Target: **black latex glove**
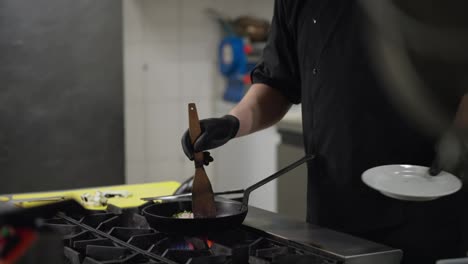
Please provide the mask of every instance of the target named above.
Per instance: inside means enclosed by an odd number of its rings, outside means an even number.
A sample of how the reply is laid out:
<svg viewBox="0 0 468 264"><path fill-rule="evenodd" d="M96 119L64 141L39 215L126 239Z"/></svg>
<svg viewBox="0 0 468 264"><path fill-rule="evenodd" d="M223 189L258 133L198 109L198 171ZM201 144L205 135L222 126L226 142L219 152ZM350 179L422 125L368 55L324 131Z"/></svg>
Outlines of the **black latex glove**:
<svg viewBox="0 0 468 264"><path fill-rule="evenodd" d="M223 145L236 136L239 129L239 120L235 117L231 115L227 115L220 118L212 118L200 120L200 125L202 133L192 146L188 129L186 130L182 137L181 141L183 150L186 156L191 160L193 160L193 152L200 152L204 151L204 164L207 165L214 160L206 150L213 149Z"/></svg>
<svg viewBox="0 0 468 264"><path fill-rule="evenodd" d="M436 155L435 159L430 168L429 173L432 175L437 175L443 170L451 172L460 177L467 173L468 167L468 136L467 131L462 131L453 129L447 132L446 132L439 142L436 147Z"/></svg>

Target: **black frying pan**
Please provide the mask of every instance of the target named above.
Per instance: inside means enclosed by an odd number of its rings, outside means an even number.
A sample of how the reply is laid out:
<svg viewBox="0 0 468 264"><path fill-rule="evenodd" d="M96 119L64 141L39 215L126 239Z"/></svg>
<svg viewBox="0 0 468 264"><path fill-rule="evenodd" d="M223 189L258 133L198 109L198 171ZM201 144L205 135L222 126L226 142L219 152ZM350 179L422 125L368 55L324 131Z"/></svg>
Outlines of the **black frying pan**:
<svg viewBox="0 0 468 264"><path fill-rule="evenodd" d="M143 208L142 213L151 227L161 232L168 233L177 233L187 235L205 234L228 229L236 227L242 224L248 212L248 202L250 193L256 189L286 173L307 161L312 160L314 155L306 156L282 169L272 175L245 189L242 202L216 198L215 203L217 211L215 218L205 218L183 219L174 218L173 215L185 211L192 211L192 204L191 197L186 195L178 196L172 196L169 201L162 199L162 203L156 203ZM227 193L235 193L240 191L224 192ZM152 198L143 198L147 200ZM155 196L154 200L158 200Z"/></svg>

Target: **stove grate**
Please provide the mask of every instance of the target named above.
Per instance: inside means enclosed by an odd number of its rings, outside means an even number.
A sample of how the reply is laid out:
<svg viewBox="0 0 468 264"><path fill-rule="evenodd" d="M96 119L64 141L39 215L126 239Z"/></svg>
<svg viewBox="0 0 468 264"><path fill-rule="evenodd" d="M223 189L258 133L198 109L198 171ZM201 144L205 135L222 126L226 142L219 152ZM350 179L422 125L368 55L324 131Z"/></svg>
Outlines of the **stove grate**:
<svg viewBox="0 0 468 264"><path fill-rule="evenodd" d="M123 209L110 212L100 211L84 215L59 213L56 218L46 220L44 226L57 231L64 236L64 254L68 264L76 264L148 263L183 264L228 264L248 263L253 264L277 264L299 262L296 260L307 260L303 263L324 264L339 264L339 262L328 259L303 249L299 249L286 242L282 242L278 239L271 238L265 233L245 227L203 237L188 237L161 233L149 227L144 217L140 214L141 208L136 209L130 210Z"/></svg>

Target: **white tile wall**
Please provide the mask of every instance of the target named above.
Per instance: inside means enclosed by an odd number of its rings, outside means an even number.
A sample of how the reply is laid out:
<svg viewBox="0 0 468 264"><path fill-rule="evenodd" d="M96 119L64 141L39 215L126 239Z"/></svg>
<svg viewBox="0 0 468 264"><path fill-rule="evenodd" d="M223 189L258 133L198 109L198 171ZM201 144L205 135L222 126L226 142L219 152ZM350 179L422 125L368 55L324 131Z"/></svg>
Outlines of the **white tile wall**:
<svg viewBox="0 0 468 264"><path fill-rule="evenodd" d="M211 7L221 11L230 16L236 16L244 14L255 15L270 19L274 0L123 0L124 31L125 112L126 168L126 178L128 183L174 180L182 181L193 173L193 166L183 155L180 144L180 138L187 125L187 102L197 102L200 118L212 117L214 113L214 102L224 84L218 73L217 64L217 47L220 36L219 26L204 13L204 8ZM207 171L209 176L213 169L208 166Z"/></svg>
<svg viewBox="0 0 468 264"><path fill-rule="evenodd" d="M127 183L132 184L148 182L147 177L147 172L146 170L147 166L147 162L145 161L131 160L127 160L126 163L126 175L131 175L131 177L127 176L126 181Z"/></svg>
<svg viewBox="0 0 468 264"><path fill-rule="evenodd" d="M146 84L143 89L145 102L150 103L155 103L166 102L169 100L176 101L180 98L181 90L181 65L176 61L159 62L149 57L147 69L145 76Z"/></svg>

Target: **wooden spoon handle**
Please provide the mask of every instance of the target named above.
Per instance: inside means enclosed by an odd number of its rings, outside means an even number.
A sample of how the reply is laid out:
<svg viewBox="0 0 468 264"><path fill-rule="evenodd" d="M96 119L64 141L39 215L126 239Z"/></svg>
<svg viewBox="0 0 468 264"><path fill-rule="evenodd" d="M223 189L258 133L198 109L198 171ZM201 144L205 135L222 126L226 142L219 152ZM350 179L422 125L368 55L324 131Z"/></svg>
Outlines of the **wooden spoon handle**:
<svg viewBox="0 0 468 264"><path fill-rule="evenodd" d="M199 121L197 110L195 103L191 103L188 105L189 119L189 133L192 144L196 143L195 142L201 134L202 133ZM203 161L204 157L202 152L197 152L195 153L194 154L194 159L196 167L201 166L203 165Z"/></svg>

